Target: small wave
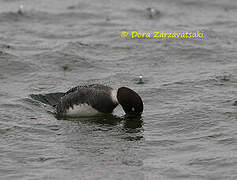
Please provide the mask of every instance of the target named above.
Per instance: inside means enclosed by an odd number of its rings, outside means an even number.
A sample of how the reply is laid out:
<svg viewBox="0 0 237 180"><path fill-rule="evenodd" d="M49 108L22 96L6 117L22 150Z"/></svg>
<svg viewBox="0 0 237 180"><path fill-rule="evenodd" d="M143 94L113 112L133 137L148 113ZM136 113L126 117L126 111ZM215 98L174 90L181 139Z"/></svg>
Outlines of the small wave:
<svg viewBox="0 0 237 180"><path fill-rule="evenodd" d="M153 20L161 18L163 15L163 13L159 10L153 7L149 7L142 9L138 9L132 8L128 9L128 14L130 14L132 16L138 17L140 16L142 18L149 19L153 19Z"/></svg>
<svg viewBox="0 0 237 180"><path fill-rule="evenodd" d="M194 85L198 88L201 85L208 86L212 85L219 86L223 86L224 84L231 83L237 83L237 79L230 73L223 73L223 74L211 76L204 79L194 80L188 80L176 81L168 83L163 84L162 86L175 86L179 85L181 86Z"/></svg>
<svg viewBox="0 0 237 180"><path fill-rule="evenodd" d="M42 11L38 11L32 10L30 11L23 11L22 13L16 12L4 12L0 13L0 21L3 22L15 22L19 21L24 22L32 22L49 23L64 22L70 19L71 22L73 19L78 21L78 19L82 20L95 19L101 18L100 15L93 12L80 12L52 13Z"/></svg>
<svg viewBox="0 0 237 180"><path fill-rule="evenodd" d="M81 69L86 69L95 68L96 66L91 63L89 59L85 57L78 55L66 52L60 51L54 51L52 52L46 52L38 54L33 55L31 58L35 61L37 61L38 66L43 70L50 71L54 70L57 71L59 70L64 71L69 71Z"/></svg>
<svg viewBox="0 0 237 180"><path fill-rule="evenodd" d="M32 72L34 72L36 70L34 66L35 65L30 64L29 62L25 62L22 60L13 55L8 53L4 53L3 55L0 55L1 59L0 66L0 70L1 74L5 77L13 76L15 75L19 76L19 74L26 74ZM15 59L19 59L20 60L15 60ZM14 61L13 59L14 57Z"/></svg>

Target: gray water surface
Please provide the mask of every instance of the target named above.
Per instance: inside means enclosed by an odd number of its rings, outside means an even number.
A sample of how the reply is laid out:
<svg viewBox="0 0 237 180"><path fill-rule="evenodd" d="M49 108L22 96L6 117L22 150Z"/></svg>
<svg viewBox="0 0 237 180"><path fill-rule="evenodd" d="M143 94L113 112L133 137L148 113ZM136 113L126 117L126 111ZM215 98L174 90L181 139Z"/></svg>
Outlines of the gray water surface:
<svg viewBox="0 0 237 180"><path fill-rule="evenodd" d="M0 0L0 7L0 178L5 180L20 179L56 179L81 179L85 180L98 179L144 179L148 180L163 179L210 179L237 179L237 107L233 105L237 98L237 17L237 1L231 0L166 0L148 1L134 0L128 1L104 0L100 1L92 0L85 1L79 0L45 0L31 1L27 0L15 1ZM116 87L127 86L138 92L144 101L144 112L141 118L133 122L122 119L123 112L120 107L114 112L115 116L56 120L49 107L31 100L29 94L46 93L67 91L70 87L90 83L101 83ZM202 30L206 31L206 36L203 40L191 39L128 39L119 37L122 31L155 32L193 32ZM149 7L156 9L158 14L150 16L147 11ZM139 75L143 76L143 84L137 83ZM21 4L23 9L18 11Z"/></svg>

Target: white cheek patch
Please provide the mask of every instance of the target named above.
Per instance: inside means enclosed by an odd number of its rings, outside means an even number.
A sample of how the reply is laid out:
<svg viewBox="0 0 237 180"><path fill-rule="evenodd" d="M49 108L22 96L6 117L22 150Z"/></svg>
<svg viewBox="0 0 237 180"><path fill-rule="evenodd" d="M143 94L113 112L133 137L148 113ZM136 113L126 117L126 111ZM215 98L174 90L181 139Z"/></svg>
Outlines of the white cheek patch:
<svg viewBox="0 0 237 180"><path fill-rule="evenodd" d="M99 114L99 112L95 109L90 106L91 105L85 104L81 104L79 105L73 105L73 108L70 107L66 112L66 116L71 117L84 117L93 116Z"/></svg>
<svg viewBox="0 0 237 180"><path fill-rule="evenodd" d="M135 110L135 108L133 106L132 109L133 113Z"/></svg>

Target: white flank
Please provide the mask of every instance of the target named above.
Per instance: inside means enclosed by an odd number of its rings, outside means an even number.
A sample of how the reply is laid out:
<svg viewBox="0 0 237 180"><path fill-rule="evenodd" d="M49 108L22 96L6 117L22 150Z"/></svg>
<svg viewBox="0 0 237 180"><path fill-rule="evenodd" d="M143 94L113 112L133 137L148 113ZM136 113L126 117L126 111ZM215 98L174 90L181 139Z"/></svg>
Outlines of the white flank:
<svg viewBox="0 0 237 180"><path fill-rule="evenodd" d="M99 112L98 111L87 104L81 104L79 105L74 105L72 109L71 106L66 112L66 116L71 117L84 117L93 116L99 114Z"/></svg>
<svg viewBox="0 0 237 180"><path fill-rule="evenodd" d="M113 89L111 92L111 97L113 102L118 103L117 96L117 89Z"/></svg>

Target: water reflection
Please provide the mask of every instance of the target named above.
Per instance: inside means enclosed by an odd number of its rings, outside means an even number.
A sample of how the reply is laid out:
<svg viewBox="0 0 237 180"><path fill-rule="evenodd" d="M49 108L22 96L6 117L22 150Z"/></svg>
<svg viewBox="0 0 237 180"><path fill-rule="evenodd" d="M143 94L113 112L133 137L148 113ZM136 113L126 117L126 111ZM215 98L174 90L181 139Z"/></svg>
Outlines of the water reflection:
<svg viewBox="0 0 237 180"><path fill-rule="evenodd" d="M141 116L139 117L131 118L125 117L124 120L124 128L129 130L130 129L138 129L142 128L143 124L143 120Z"/></svg>
<svg viewBox="0 0 237 180"><path fill-rule="evenodd" d="M80 124L88 125L92 127L94 132L95 131L110 131L117 132L116 134L122 138L131 141L143 139L143 133L142 135L143 129L143 121L142 117L130 118L129 118L125 116L121 117L114 115L110 114L101 116L77 118L64 118L63 120L71 121L79 124L77 125L80 126Z"/></svg>
<svg viewBox="0 0 237 180"><path fill-rule="evenodd" d="M61 118L55 117L59 120L64 120L85 122L90 123L106 125L110 125L115 126L121 123L123 124L123 128L128 131L131 130L137 129L141 129L143 124L143 120L142 117L130 118L125 116L121 117L111 114L106 114L102 116L85 117L77 118Z"/></svg>

